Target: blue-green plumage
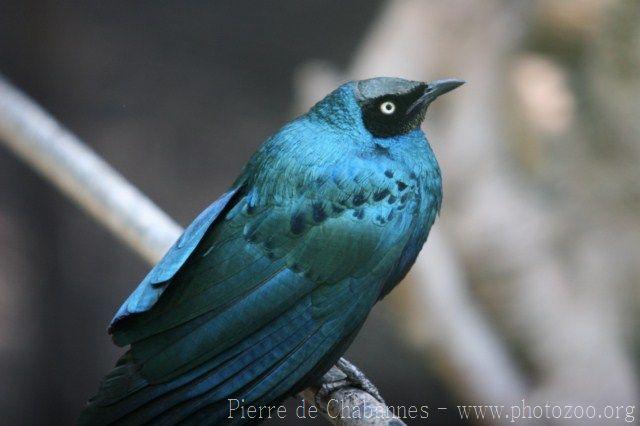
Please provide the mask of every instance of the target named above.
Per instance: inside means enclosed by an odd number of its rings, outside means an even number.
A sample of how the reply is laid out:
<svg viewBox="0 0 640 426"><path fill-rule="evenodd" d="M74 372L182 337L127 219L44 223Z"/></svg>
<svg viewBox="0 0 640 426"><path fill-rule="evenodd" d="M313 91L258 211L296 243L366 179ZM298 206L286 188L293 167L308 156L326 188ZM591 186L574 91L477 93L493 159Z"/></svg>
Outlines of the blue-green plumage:
<svg viewBox="0 0 640 426"><path fill-rule="evenodd" d="M346 83L266 141L249 162L231 189L200 215L121 307L109 328L119 346L131 345L129 350L107 376L81 416L80 424L139 424L151 421L157 424L234 422L227 420L228 398L244 399L248 405L271 404L317 380L344 352L375 302L389 292L408 271L426 239L441 205L441 177L436 159L419 125L431 100L462 83L450 80L427 84L391 78L382 78Z"/></svg>

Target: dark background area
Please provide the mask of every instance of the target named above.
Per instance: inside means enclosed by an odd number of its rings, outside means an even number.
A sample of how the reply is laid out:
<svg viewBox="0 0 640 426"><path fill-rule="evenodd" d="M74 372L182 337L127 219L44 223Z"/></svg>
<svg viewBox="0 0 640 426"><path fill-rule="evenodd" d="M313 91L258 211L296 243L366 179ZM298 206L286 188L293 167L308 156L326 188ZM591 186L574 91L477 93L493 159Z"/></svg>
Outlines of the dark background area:
<svg viewBox="0 0 640 426"><path fill-rule="evenodd" d="M292 80L296 66L319 57L343 68L380 7L380 1L352 1L206 2L73 2L0 0L0 71L42 105L180 223L184 225L228 187L244 163L263 140L292 115ZM118 306L144 275L149 266L3 147L0 151L0 420L4 424L72 424L86 399L96 390L100 377L108 371L122 351L111 344L105 328ZM378 385L390 405L450 406L450 397L420 357L399 340L392 324L403 312L389 310L384 303L378 307L347 354ZM439 413L428 420L430 424L452 424L456 419Z"/></svg>

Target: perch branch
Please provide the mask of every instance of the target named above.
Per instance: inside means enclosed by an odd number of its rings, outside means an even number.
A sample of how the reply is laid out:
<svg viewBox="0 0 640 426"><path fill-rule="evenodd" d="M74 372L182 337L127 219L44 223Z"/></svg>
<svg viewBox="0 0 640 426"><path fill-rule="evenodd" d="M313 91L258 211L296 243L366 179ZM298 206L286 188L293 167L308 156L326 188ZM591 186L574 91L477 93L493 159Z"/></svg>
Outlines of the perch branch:
<svg viewBox="0 0 640 426"><path fill-rule="evenodd" d="M6 79L0 76L0 138L7 147L46 178L139 254L151 263L157 262L182 232L180 226L73 134L67 130L38 105L11 85Z"/></svg>
<svg viewBox="0 0 640 426"><path fill-rule="evenodd" d="M50 181L146 260L152 264L157 262L180 235L183 229L147 197L131 184L77 137L61 125L48 113L7 81L4 77L0 76L0 140L19 157ZM336 390L323 399L324 406L318 408L333 424L346 426L363 425L386 425L392 420L396 426L403 424L400 420L392 416L388 407L361 389L349 387ZM352 415L343 416L342 413L357 413L364 409L376 413L385 413L385 417L362 418ZM315 405L316 389L308 389L300 394L308 404ZM335 412L333 407L340 407L342 412ZM336 403L326 405L331 400Z"/></svg>

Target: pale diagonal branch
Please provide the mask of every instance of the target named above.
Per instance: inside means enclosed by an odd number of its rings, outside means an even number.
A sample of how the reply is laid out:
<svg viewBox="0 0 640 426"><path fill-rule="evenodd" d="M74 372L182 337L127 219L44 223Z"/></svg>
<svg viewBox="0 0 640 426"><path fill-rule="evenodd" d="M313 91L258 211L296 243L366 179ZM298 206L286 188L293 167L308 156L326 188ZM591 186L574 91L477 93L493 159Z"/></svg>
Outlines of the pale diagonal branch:
<svg viewBox="0 0 640 426"><path fill-rule="evenodd" d="M43 109L0 76L0 137L5 145L73 200L113 233L149 262L154 263L160 259L182 232L181 227L78 138L62 126Z"/></svg>

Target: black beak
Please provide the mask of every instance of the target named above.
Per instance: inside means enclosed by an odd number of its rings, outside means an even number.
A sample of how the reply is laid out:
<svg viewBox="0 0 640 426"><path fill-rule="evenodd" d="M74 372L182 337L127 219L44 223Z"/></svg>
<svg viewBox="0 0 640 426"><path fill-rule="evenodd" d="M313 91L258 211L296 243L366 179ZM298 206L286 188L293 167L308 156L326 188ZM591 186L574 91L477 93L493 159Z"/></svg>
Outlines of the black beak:
<svg viewBox="0 0 640 426"><path fill-rule="evenodd" d="M426 110L430 103L440 96L464 84L465 80L453 79L446 79L442 80L439 80L428 83L424 93L407 109L407 115L417 109L422 110Z"/></svg>

